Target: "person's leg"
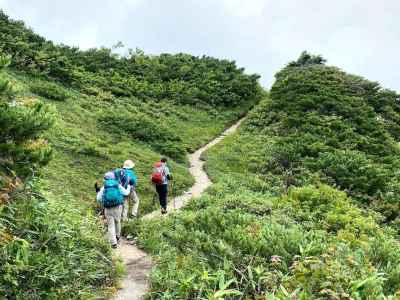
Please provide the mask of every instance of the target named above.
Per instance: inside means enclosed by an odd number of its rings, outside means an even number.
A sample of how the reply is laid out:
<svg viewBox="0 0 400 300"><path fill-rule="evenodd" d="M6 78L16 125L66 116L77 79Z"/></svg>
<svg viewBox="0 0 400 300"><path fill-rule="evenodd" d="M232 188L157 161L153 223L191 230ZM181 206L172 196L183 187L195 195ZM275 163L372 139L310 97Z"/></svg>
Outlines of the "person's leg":
<svg viewBox="0 0 400 300"><path fill-rule="evenodd" d="M123 205L120 205L115 208L115 219L114 217L115 223L115 233L117 241L119 241L121 234L121 216L123 208Z"/></svg>
<svg viewBox="0 0 400 300"><path fill-rule="evenodd" d="M103 220L106 219L105 214L105 208L101 203L101 205L102 213L101 211L102 215Z"/></svg>
<svg viewBox="0 0 400 300"><path fill-rule="evenodd" d="M167 206L168 200L168 184L163 185L165 186L165 191L164 189L165 195L165 206Z"/></svg>
<svg viewBox="0 0 400 300"><path fill-rule="evenodd" d="M156 191L158 195L160 205L162 208L162 201L163 203L162 196L162 185L156 185Z"/></svg>
<svg viewBox="0 0 400 300"><path fill-rule="evenodd" d="M138 196L135 190L133 190L131 194L133 202L132 209L132 216L136 217L138 216L139 202L140 201Z"/></svg>
<svg viewBox="0 0 400 300"><path fill-rule="evenodd" d="M116 245L117 243L116 237L115 218L114 219L115 214L113 210L115 209L113 208L105 208L105 215L107 220L108 232L109 240L111 244L112 245Z"/></svg>
<svg viewBox="0 0 400 300"><path fill-rule="evenodd" d="M124 196L124 201L122 211L122 219L123 221L127 221L128 217L129 205L129 195L125 197Z"/></svg>
<svg viewBox="0 0 400 300"><path fill-rule="evenodd" d="M167 201L168 185L166 184L162 185L161 186L161 197L160 195L161 202L161 206L165 211L167 208Z"/></svg>

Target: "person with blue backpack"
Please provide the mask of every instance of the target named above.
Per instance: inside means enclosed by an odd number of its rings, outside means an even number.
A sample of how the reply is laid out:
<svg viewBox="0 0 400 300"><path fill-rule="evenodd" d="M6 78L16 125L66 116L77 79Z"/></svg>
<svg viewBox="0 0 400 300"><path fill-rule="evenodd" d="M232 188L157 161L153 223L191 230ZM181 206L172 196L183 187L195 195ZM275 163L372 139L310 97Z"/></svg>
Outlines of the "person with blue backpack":
<svg viewBox="0 0 400 300"><path fill-rule="evenodd" d="M123 165L122 169L115 169L114 173L117 179L124 188L130 187L130 194L125 197L124 202L122 214L122 220L125 221L128 219L129 206L131 206L131 217L138 217L139 202L139 198L136 192L136 188L138 180L136 175L133 169L136 164L131 160L126 160Z"/></svg>
<svg viewBox="0 0 400 300"><path fill-rule="evenodd" d="M121 218L123 205L124 201L124 197L130 194L131 187L128 185L126 189L120 184L115 175L114 172L107 172L104 177L104 185L99 190L96 184L96 190L98 190L96 200L101 203L104 208L104 213L107 220L109 240L113 248L117 248L121 233Z"/></svg>

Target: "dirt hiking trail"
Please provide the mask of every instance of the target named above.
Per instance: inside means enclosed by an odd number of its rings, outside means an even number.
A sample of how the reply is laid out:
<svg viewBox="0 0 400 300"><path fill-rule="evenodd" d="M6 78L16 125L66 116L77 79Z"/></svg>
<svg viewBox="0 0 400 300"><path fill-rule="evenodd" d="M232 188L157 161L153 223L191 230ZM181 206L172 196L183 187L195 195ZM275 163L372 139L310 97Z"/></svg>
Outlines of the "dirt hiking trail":
<svg viewBox="0 0 400 300"><path fill-rule="evenodd" d="M147 293L149 288L148 279L151 269L153 265L150 256L125 239L121 239L120 247L115 252L121 257L126 268L127 274L126 278L122 281L121 288L114 299L118 300L136 300L143 299ZM169 212L181 209L187 202L193 198L199 197L207 187L209 187L212 183L203 168L204 162L200 159L203 152L220 142L227 136L235 132L243 120L242 118L232 126L227 129L219 136L193 153L189 155L190 166L189 170L191 174L195 179L195 184L186 192L182 195L175 198L169 201ZM155 211L142 217L148 219L161 216L160 211Z"/></svg>

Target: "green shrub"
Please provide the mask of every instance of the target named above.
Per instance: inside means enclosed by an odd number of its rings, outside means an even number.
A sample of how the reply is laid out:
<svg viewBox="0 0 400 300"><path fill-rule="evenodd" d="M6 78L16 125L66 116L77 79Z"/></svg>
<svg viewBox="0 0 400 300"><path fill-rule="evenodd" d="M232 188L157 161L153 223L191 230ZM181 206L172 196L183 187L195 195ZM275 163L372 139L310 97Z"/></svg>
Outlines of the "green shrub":
<svg viewBox="0 0 400 300"><path fill-rule="evenodd" d="M320 187L310 186L306 186L299 188L295 188L290 191L288 197L282 198L283 202L290 201L290 206L294 209L292 218L301 222L309 222L313 224L313 228L319 229L323 229L331 233L336 233L339 235L345 231L355 238L347 241L353 244L358 243L365 235L372 236L378 236L379 229L373 217L364 216L362 210L351 204L351 200L344 193L325 185L318 186ZM348 238L345 234L344 238Z"/></svg>
<svg viewBox="0 0 400 300"><path fill-rule="evenodd" d="M98 146L94 143L89 142L87 144L77 148L76 150L75 148L76 153L90 156L102 158L107 159L108 157L102 150L98 148Z"/></svg>
<svg viewBox="0 0 400 300"><path fill-rule="evenodd" d="M20 101L23 103L10 103L10 98L15 96L10 80L5 78L3 70L11 60L0 53L0 80L5 83L2 88L0 86L0 125L1 129L0 144L1 167L0 172L0 177L3 173L14 176L16 175L22 178L28 177L32 174L32 170L36 170L40 166L47 164L51 155L51 150L46 140L42 138L43 132L51 127L54 122L54 118L49 107L38 101Z"/></svg>
<svg viewBox="0 0 400 300"><path fill-rule="evenodd" d="M31 91L36 94L45 98L58 101L65 101L68 97L69 96L67 92L61 87L57 84L52 82L46 81L36 81L38 82L31 83L30 86Z"/></svg>
<svg viewBox="0 0 400 300"><path fill-rule="evenodd" d="M152 118L145 114L141 113L130 113L126 111L112 110L102 113L99 119L101 125L108 130L121 134L125 134L135 139L149 144L158 152L179 161L185 161L186 157L186 148L181 137L169 128L164 118L160 117L156 117Z"/></svg>
<svg viewBox="0 0 400 300"><path fill-rule="evenodd" d="M329 178L332 179L330 183L338 186L344 190L355 196L362 194L375 195L385 190L390 174L390 170L385 169L385 165L374 163L370 158L369 160L363 152L347 150L336 150L332 152L322 152L317 159L308 163L308 164L312 170L319 171Z"/></svg>

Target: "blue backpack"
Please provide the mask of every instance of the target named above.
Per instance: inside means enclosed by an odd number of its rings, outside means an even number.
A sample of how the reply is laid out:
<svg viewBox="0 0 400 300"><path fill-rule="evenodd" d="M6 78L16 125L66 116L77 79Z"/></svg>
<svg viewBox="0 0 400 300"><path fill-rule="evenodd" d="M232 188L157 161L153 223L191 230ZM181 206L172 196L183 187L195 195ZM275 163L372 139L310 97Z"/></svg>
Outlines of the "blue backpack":
<svg viewBox="0 0 400 300"><path fill-rule="evenodd" d="M109 208L117 206L123 204L124 198L122 194L119 189L119 182L113 179L109 179L104 181L103 207Z"/></svg>

